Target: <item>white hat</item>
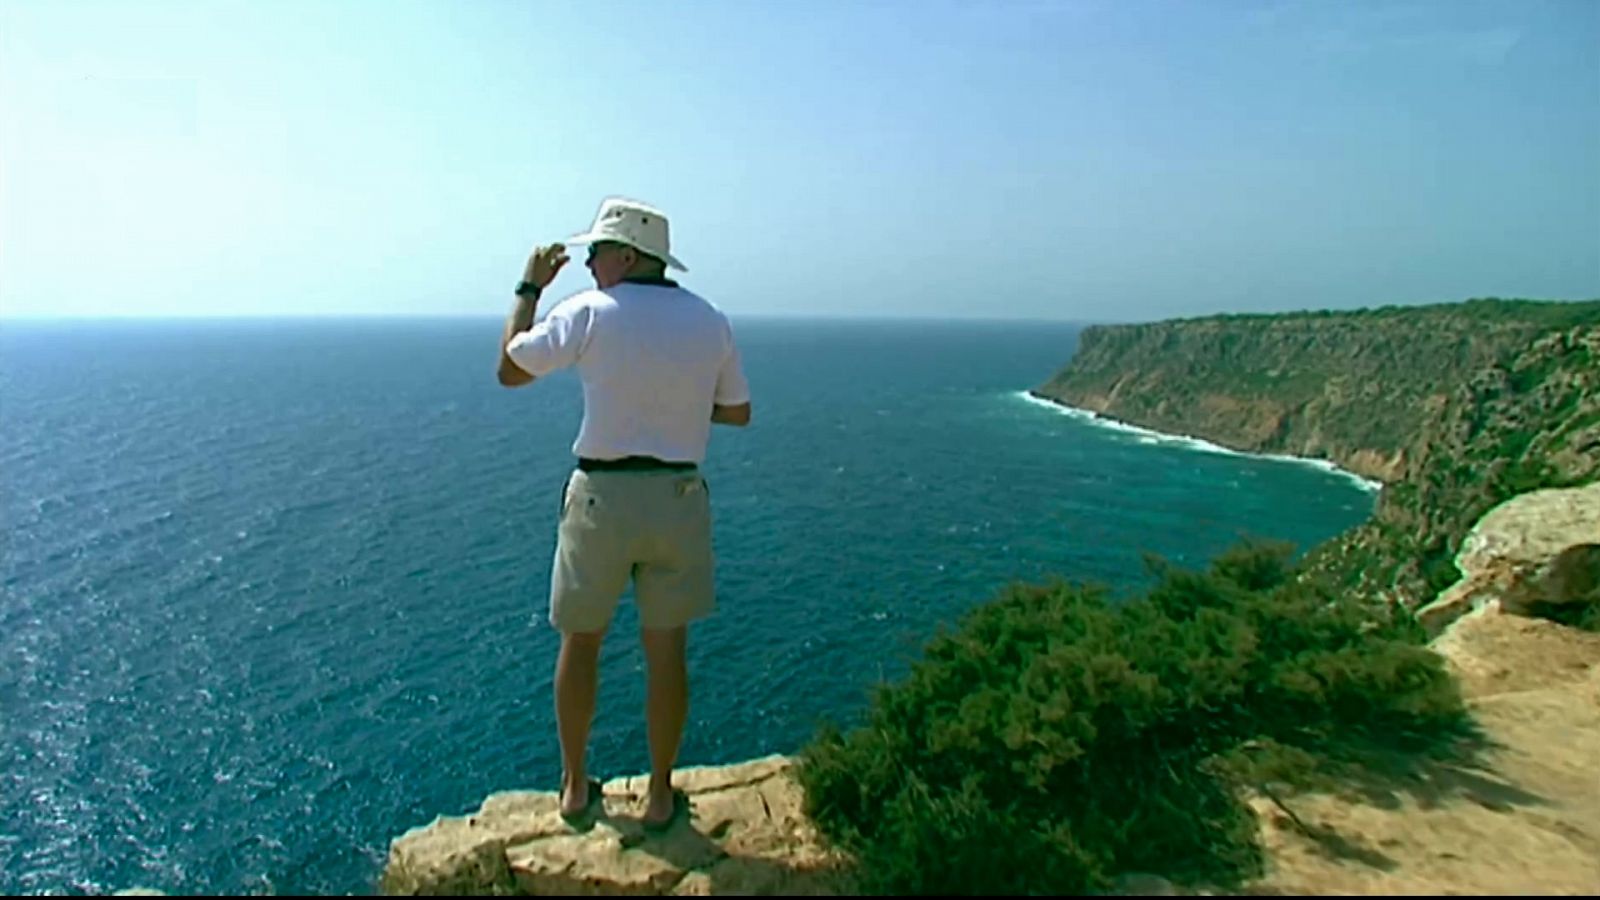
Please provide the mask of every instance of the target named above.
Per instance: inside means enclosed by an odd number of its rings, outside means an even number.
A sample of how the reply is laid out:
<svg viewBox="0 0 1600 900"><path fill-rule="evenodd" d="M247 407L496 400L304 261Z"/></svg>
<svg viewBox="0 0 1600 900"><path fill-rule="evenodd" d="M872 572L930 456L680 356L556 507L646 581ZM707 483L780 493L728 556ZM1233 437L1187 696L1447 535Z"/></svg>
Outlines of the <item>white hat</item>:
<svg viewBox="0 0 1600 900"><path fill-rule="evenodd" d="M566 239L565 244L588 244L603 241L617 242L631 246L644 253L662 260L669 266L680 271L687 271L686 267L669 253L669 225L667 217L659 210L639 202L616 197L603 200L590 231Z"/></svg>

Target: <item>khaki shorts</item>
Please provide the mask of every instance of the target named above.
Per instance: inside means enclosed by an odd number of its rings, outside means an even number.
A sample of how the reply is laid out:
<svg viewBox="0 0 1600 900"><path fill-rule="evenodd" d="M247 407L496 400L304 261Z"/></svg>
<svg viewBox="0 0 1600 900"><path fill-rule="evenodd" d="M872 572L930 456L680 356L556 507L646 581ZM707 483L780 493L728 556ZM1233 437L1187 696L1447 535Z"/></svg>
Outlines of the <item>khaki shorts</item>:
<svg viewBox="0 0 1600 900"><path fill-rule="evenodd" d="M715 606L709 489L698 471L600 472L573 471L564 489L557 546L551 581L550 623L561 632L588 632L606 629L629 580L633 578L640 625L652 629L677 628L710 613Z"/></svg>

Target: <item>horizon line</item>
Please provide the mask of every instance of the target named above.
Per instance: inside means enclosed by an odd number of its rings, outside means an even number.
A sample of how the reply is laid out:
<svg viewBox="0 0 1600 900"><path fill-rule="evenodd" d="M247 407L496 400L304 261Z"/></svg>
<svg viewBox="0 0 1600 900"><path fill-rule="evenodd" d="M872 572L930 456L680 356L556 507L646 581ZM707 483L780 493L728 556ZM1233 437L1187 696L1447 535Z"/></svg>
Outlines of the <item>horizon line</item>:
<svg viewBox="0 0 1600 900"><path fill-rule="evenodd" d="M938 323L955 322L1072 325L1082 326L1147 324L1213 318L1292 316L1323 313L1344 314L1399 308L1425 309L1488 301L1546 304L1589 304L1600 302L1600 296L1580 299L1515 297L1480 295L1458 300L1424 300L1408 303L1372 304L1354 307L1293 308L1267 311L1245 310L1175 313L1160 316L1119 319L1076 317L984 315L944 315L884 312L863 313L763 312L726 312L730 319L833 322L858 321ZM505 316L499 312L479 311L466 312L456 311L376 312L364 311L322 312L247 312L139 313L118 312L53 314L47 313L7 313L0 307L0 323L71 324L90 322L141 323L170 322L365 321L442 320L503 321Z"/></svg>
<svg viewBox="0 0 1600 900"><path fill-rule="evenodd" d="M478 312L468 313L438 312L390 313L351 312L333 313L265 312L259 313L90 314L0 314L0 325L11 323L49 323L70 324L108 322L128 323L147 322L254 322L275 321L422 320L505 321L504 314ZM1033 316L980 316L970 315L942 316L922 314L823 314L776 312L758 312L744 313L728 312L729 319L763 319L797 321L903 321L937 323L944 322L1001 322L1025 324L1060 324L1065 325L1120 324L1111 320Z"/></svg>

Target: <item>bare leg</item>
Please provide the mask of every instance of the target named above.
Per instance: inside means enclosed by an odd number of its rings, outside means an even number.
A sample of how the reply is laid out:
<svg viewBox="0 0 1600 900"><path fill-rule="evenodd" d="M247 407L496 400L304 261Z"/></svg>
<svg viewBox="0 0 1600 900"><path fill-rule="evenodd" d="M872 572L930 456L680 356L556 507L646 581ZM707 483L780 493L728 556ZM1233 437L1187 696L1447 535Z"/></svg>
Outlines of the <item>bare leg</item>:
<svg viewBox="0 0 1600 900"><path fill-rule="evenodd" d="M686 659L686 626L669 629L640 629L648 670L647 707L647 726L652 768L645 819L654 822L666 821L673 811L671 776L680 745L688 708L688 681Z"/></svg>
<svg viewBox="0 0 1600 900"><path fill-rule="evenodd" d="M556 710L563 765L560 809L565 813L578 813L588 804L586 761L587 744L596 703L599 652L605 631L580 633L563 633L554 679Z"/></svg>

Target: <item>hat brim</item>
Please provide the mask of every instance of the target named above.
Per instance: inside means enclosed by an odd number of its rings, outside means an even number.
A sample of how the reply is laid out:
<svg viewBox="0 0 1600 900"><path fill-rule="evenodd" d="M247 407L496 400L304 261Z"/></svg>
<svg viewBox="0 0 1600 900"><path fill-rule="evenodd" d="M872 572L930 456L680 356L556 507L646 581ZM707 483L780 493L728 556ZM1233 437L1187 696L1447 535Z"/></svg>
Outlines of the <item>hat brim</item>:
<svg viewBox="0 0 1600 900"><path fill-rule="evenodd" d="M579 245L590 244L604 241L609 242L626 244L647 255L660 257L669 267L678 271L687 272L688 268L670 254L660 254L655 251L639 246L616 235L599 233L591 231L579 234L566 239L561 243L569 245Z"/></svg>

